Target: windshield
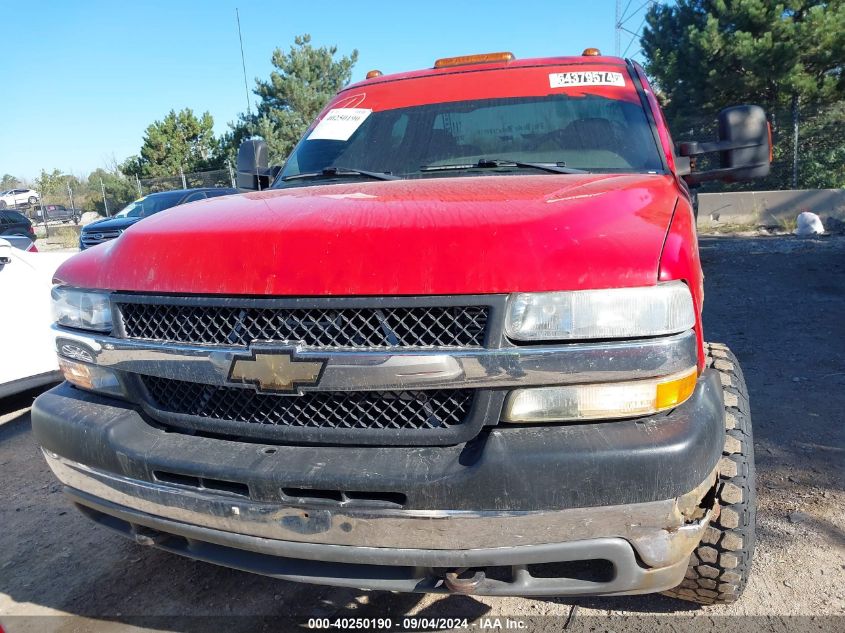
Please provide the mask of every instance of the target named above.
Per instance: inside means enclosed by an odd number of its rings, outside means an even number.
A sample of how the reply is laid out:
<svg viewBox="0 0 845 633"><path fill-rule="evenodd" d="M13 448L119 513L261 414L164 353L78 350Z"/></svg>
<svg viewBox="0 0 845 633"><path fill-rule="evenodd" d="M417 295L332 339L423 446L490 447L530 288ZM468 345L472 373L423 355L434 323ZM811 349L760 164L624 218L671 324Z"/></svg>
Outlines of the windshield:
<svg viewBox="0 0 845 633"><path fill-rule="evenodd" d="M115 218L142 218L177 205L182 198L185 192L177 192L173 193L155 194L137 200L131 203L115 214Z"/></svg>
<svg viewBox="0 0 845 633"><path fill-rule="evenodd" d="M316 128L296 147L275 185L280 187L316 184L293 177L311 173L331 177L325 171L350 169L389 174L405 178L480 175L481 171L490 173L515 172L519 166L505 161L551 165L593 172L655 172L663 169L658 148L642 106L637 102L590 94L577 95L555 94L542 96L484 99L432 104L370 112L346 140L314 139Z"/></svg>

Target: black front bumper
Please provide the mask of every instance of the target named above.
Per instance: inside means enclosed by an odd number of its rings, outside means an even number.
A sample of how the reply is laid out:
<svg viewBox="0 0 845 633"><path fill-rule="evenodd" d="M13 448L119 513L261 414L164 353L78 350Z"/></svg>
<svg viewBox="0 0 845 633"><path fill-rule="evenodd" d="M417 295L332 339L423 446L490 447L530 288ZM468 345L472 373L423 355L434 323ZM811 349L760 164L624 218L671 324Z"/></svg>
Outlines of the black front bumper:
<svg viewBox="0 0 845 633"><path fill-rule="evenodd" d="M498 426L464 445L429 447L284 446L242 442L168 432L149 423L132 406L62 385L37 398L32 414L34 433L69 496L89 518L138 542L197 559L285 579L362 588L422 592L455 590L446 583L447 571L469 567L484 578L471 592L492 595L581 595L646 593L671 588L682 580L689 555L699 541L712 514L714 475L724 442L722 390L717 374L705 371L691 399L669 413L635 420L564 426ZM339 501L331 498L332 491L344 492ZM597 578L595 570L610 570Z"/></svg>
<svg viewBox="0 0 845 633"><path fill-rule="evenodd" d="M671 412L635 420L559 426L497 426L462 445L432 447L274 446L173 433L149 424L130 404L84 392L64 383L37 398L31 417L35 436L44 449L93 468L143 481L160 482L163 474L230 483L249 494L250 499L265 502L291 502L290 491L353 491L398 501L405 510L534 511L641 503L681 496L699 485L716 467L724 442L723 407L719 377L709 369L703 374L691 399Z"/></svg>

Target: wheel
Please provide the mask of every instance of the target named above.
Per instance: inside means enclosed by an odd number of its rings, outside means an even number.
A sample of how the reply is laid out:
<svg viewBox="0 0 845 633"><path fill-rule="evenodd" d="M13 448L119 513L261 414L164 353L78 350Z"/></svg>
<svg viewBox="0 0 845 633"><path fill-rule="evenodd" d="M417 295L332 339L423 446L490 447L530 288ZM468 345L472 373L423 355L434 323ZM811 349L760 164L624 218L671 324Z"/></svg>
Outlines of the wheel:
<svg viewBox="0 0 845 633"><path fill-rule="evenodd" d="M756 496L752 425L749 400L745 380L737 359L725 345L710 343L705 345L707 366L719 372L724 396L725 445L719 467L719 487L717 495L720 516L707 527L701 542L691 556L685 579L679 586L664 593L673 597L702 604L721 604L735 602L744 590L750 573L755 541Z"/></svg>
<svg viewBox="0 0 845 633"><path fill-rule="evenodd" d="M36 204L38 200L35 196L30 196L28 199L28 203L33 206L36 205Z"/></svg>
<svg viewBox="0 0 845 633"><path fill-rule="evenodd" d="M7 204L4 200L0 200L0 209L4 209L7 208Z"/></svg>

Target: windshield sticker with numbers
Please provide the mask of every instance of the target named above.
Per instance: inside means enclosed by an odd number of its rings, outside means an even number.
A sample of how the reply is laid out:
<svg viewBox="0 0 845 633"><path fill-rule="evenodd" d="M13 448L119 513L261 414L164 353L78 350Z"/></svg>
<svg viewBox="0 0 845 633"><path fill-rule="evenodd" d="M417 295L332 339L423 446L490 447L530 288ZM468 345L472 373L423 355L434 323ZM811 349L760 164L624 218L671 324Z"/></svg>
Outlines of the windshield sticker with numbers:
<svg viewBox="0 0 845 633"><path fill-rule="evenodd" d="M586 86L612 86L625 87L625 81L622 73L609 71L581 71L577 72L553 73L549 74L550 88L560 88Z"/></svg>
<svg viewBox="0 0 845 633"><path fill-rule="evenodd" d="M330 140L347 141L373 111L371 109L355 108L334 108L327 113L308 136L308 140Z"/></svg>

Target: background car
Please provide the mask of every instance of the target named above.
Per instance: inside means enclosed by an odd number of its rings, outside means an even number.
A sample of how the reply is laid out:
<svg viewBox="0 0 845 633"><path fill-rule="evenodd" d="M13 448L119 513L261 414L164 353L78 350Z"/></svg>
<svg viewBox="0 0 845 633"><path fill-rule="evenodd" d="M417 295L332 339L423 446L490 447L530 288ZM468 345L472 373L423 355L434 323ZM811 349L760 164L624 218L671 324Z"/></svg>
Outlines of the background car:
<svg viewBox="0 0 845 633"><path fill-rule="evenodd" d="M36 239L34 229L31 221L20 212L8 209L0 209L0 236L11 235L20 235L28 237L33 241Z"/></svg>
<svg viewBox="0 0 845 633"><path fill-rule="evenodd" d="M13 247L8 240L0 237L0 350L0 398L29 389L61 380L53 338L50 328L52 323L51 298L52 277L58 266L73 253L46 253L30 252Z"/></svg>
<svg viewBox="0 0 845 633"><path fill-rule="evenodd" d="M14 248L30 252L38 252L32 237L19 235L6 235L1 238L8 242Z"/></svg>
<svg viewBox="0 0 845 633"><path fill-rule="evenodd" d="M0 209L4 209L8 207L18 207L33 206L39 203L40 195L32 189L20 188L3 192L0 196Z"/></svg>
<svg viewBox="0 0 845 633"><path fill-rule="evenodd" d="M37 209L32 212L32 217L38 221L60 221L66 223L72 221L77 224L81 216L81 211L77 209L67 209L64 205L56 204L50 204L48 205L42 205L41 208Z"/></svg>
<svg viewBox="0 0 845 633"><path fill-rule="evenodd" d="M159 212L179 205L214 197L239 193L239 189L216 187L175 190L150 194L131 203L112 217L94 222L83 227L80 237L80 251L116 238L125 230L142 219Z"/></svg>

